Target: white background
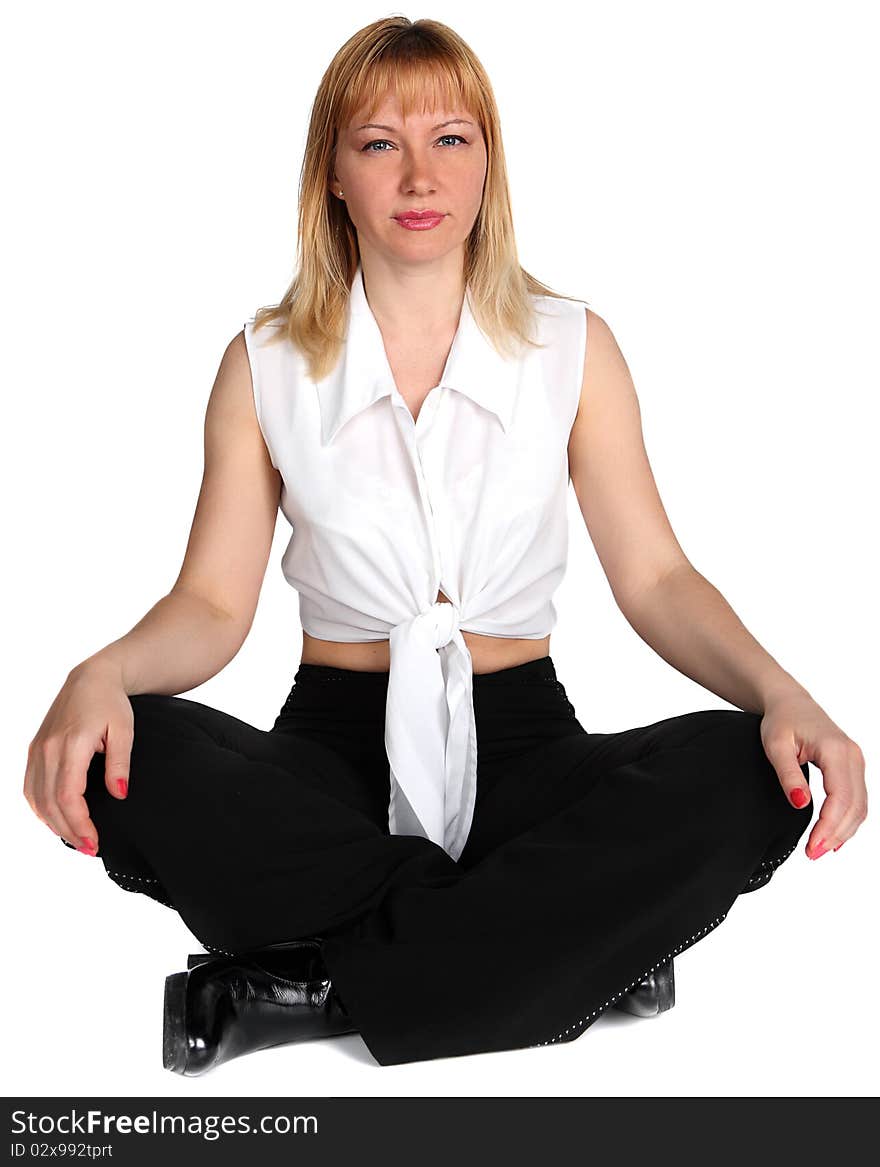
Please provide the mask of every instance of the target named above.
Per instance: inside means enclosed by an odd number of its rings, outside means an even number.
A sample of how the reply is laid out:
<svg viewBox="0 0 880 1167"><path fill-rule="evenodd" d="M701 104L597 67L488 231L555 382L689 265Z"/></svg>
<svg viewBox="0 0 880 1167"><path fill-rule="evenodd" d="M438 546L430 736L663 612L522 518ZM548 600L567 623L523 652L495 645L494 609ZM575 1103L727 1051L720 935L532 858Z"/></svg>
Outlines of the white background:
<svg viewBox="0 0 880 1167"><path fill-rule="evenodd" d="M317 5L154 2L149 5L98 3L18 5L7 19L1 76L7 116L2 224L6 386L3 452L5 638L3 764L6 917L4 1093L43 1095L862 1095L876 1092L877 811L840 851L811 863L800 846L765 888L736 901L725 923L676 959L677 1007L651 1021L609 1012L572 1044L379 1068L357 1035L260 1052L193 1080L163 1070L160 1053L164 977L200 948L176 913L112 884L99 861L65 849L21 797L28 744L71 666L128 630L171 586L181 563L201 477L203 413L223 349L257 306L278 301L294 270L297 185L310 105L331 56L356 29L396 10L354 1ZM866 752L870 789L877 749L877 555L878 231L876 38L871 4L829 3L455 3L439 0L421 15L451 24L486 65L500 106L521 263L554 289L586 300L614 330L640 394L646 445L667 511L687 556L727 598L748 628ZM615 606L571 491L571 553L550 652L585 729L608 731L727 703L672 669L634 633ZM279 571L288 528L282 517L251 637L228 668L188 696L268 728L290 688L302 645L295 598ZM811 767L811 786L821 804L821 772Z"/></svg>

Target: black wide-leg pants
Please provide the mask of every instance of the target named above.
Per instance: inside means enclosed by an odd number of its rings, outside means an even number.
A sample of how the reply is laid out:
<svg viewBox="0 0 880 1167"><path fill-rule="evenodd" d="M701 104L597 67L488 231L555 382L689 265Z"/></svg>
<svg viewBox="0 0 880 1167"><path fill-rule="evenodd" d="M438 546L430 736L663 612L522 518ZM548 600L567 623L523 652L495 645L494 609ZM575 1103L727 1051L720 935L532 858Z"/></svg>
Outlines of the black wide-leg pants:
<svg viewBox="0 0 880 1167"><path fill-rule="evenodd" d="M206 950L233 954L300 937L320 936L328 975L372 1055L383 1065L571 1041L658 963L688 948L722 922L738 896L764 885L810 825L813 803L799 810L790 805L760 742L760 715L733 709L696 711L616 733L584 730L549 657L473 678L478 748L478 790L472 831L459 861L421 836L391 836L388 829L389 771L383 743L388 674L301 664L272 730L262 730L217 709L186 698L147 693L130 697L135 719L128 798L117 801L104 786L104 754L93 756L85 795L99 836L99 854L110 877L126 890L142 892L177 911Z"/></svg>

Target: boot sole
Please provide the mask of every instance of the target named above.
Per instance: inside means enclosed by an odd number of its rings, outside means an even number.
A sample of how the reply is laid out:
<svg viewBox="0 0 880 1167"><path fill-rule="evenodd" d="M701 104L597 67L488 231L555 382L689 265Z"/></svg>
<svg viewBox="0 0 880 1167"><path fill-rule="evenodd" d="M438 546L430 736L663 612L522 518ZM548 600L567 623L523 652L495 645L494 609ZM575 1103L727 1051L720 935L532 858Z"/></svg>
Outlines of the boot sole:
<svg viewBox="0 0 880 1167"><path fill-rule="evenodd" d="M165 980L163 1030L163 1064L165 1069L185 1075L187 1068L186 1019L186 991L188 976L187 971L167 975Z"/></svg>

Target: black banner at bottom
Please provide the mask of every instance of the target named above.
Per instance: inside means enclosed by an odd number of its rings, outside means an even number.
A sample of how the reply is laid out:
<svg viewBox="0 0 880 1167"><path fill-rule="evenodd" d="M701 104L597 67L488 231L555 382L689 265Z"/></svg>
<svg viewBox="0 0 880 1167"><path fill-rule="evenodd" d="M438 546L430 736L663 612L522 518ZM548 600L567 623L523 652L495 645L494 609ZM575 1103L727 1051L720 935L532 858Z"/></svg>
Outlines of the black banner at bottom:
<svg viewBox="0 0 880 1167"><path fill-rule="evenodd" d="M234 1163L263 1164L355 1163L376 1154L384 1166L480 1163L488 1153L497 1164L530 1161L549 1167L549 1155L568 1162L573 1154L591 1164L650 1163L669 1156L679 1163L792 1161L800 1155L815 1161L830 1155L850 1165L876 1161L877 1098L360 1098L229 1097L186 1099L176 1097L6 1098L6 1159L14 1163L109 1160L125 1164L197 1165Z"/></svg>

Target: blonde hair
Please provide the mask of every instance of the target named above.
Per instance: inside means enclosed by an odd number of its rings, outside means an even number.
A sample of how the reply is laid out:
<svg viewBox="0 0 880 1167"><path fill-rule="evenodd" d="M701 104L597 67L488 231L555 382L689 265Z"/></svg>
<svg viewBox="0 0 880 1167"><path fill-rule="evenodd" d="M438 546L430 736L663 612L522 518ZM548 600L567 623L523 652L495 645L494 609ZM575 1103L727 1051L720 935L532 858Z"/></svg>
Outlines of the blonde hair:
<svg viewBox="0 0 880 1167"><path fill-rule="evenodd" d="M344 204L328 189L339 133L366 104L368 119L373 117L387 94L399 98L404 118L420 104L423 111L462 105L476 116L486 142L487 170L481 207L465 245L464 274L475 320L500 353L508 356L520 343L541 348L531 337L533 310L530 294L563 298L520 267L517 256L499 116L488 75L470 47L447 25L428 19L413 21L398 15L377 20L357 32L338 50L322 78L312 108L300 180L298 215L297 272L279 304L256 311L254 328L279 320L278 339L289 338L305 357L310 378L320 380L334 368L341 352L349 291L359 262L357 235Z"/></svg>

